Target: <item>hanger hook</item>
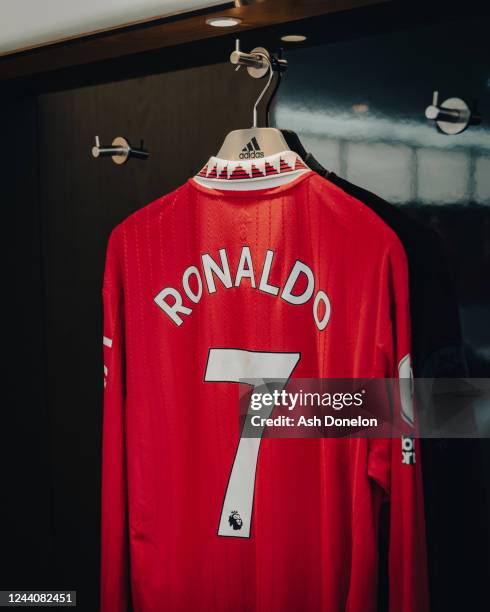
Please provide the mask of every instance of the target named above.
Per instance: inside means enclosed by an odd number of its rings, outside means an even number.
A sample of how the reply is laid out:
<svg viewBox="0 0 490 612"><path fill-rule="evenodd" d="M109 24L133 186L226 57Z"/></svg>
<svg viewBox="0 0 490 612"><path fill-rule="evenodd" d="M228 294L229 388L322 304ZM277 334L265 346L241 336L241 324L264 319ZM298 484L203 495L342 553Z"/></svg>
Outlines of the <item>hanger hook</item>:
<svg viewBox="0 0 490 612"><path fill-rule="evenodd" d="M259 54L266 63L267 61L269 73L269 77L268 81L266 85L260 94L255 103L253 109L253 126L251 127L257 128L257 108L264 95L269 88L271 84L274 74L273 68L272 67L272 63L269 57L264 54Z"/></svg>

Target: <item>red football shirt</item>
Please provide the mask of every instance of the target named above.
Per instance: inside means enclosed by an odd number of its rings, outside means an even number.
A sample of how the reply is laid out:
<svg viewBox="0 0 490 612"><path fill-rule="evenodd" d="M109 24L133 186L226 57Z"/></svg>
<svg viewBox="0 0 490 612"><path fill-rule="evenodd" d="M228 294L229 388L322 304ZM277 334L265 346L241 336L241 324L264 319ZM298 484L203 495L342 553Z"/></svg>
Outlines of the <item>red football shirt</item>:
<svg viewBox="0 0 490 612"><path fill-rule="evenodd" d="M377 597L377 546L380 504L390 501L390 612L424 612L428 609L420 462L404 461L400 439L286 439L240 440L237 381L246 377L299 378L395 377L410 354L407 266L404 251L396 235L368 208L286 155L284 165L243 162L238 170L222 174L223 162L200 173L238 182L233 190L204 186L193 179L132 215L114 230L109 242L104 283L104 357L106 378L103 431L101 611L124 612L130 599L136 612L184 611L247 612L325 611L375 612ZM252 178L291 171L293 179L272 188L248 183L243 168Z"/></svg>

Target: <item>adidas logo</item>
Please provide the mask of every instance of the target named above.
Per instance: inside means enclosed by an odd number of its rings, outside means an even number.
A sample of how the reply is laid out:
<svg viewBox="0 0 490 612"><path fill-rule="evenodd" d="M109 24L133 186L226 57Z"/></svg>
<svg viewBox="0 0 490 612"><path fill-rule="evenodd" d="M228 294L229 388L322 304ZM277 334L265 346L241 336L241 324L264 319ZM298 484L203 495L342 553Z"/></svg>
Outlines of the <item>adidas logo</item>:
<svg viewBox="0 0 490 612"><path fill-rule="evenodd" d="M257 141L256 137L253 137L242 150L242 151L239 155L239 159L249 159L264 158L264 153L260 149L260 147Z"/></svg>

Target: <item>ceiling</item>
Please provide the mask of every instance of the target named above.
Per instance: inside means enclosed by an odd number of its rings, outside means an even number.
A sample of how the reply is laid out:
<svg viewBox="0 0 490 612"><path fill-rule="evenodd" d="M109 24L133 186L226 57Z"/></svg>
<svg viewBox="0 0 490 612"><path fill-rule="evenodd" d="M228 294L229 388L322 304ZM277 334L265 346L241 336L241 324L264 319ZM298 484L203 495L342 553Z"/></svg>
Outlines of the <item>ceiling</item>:
<svg viewBox="0 0 490 612"><path fill-rule="evenodd" d="M277 44L282 33L294 33L295 23L310 23L308 39L313 28L317 30L316 39L330 40L341 32L350 32L352 26L334 19L318 20L317 17L346 16L353 12L361 15L358 21L365 30L366 11L395 4L389 0L235 0L231 2L203 0L61 0L0 0L0 82L21 78L39 78L43 75L72 75L76 80L81 67L106 66L114 79L115 62L124 57L129 60L144 56L145 70L148 70L150 56L167 48L181 46L182 53L172 55L173 59L183 58L190 45L212 40L227 40L228 49L236 37L243 39L247 32L268 28ZM205 20L212 16L225 16L239 18L239 24L229 28L211 27ZM370 13L372 22L377 24L381 15ZM194 52L201 56L202 51L195 47ZM208 61L211 47L207 45ZM76 67L78 71L70 73L70 69ZM162 67L160 57L158 67Z"/></svg>
<svg viewBox="0 0 490 612"><path fill-rule="evenodd" d="M97 31L110 29L123 25L205 8L225 4L224 0L85 0L9 0L0 0L0 54L16 51Z"/></svg>

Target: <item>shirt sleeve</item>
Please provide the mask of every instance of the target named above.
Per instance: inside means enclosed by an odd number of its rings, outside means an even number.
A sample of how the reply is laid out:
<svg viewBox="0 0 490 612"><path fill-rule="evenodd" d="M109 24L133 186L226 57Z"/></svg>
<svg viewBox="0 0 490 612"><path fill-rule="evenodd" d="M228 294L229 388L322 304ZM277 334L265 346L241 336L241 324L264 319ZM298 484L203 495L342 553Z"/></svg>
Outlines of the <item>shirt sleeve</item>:
<svg viewBox="0 0 490 612"><path fill-rule="evenodd" d="M428 612L429 606L425 529L421 462L419 440L411 434L389 439L372 440L369 464L370 475L381 485L389 502L389 549L388 554L389 612ZM395 428L415 432L416 422L412 394L411 333L408 274L406 256L401 244L395 244L390 250L385 263L384 278L387 292L384 306L389 323L383 348L386 378L399 379L399 388L394 395L393 408L393 420Z"/></svg>
<svg viewBox="0 0 490 612"><path fill-rule="evenodd" d="M124 349L124 305L122 276L115 232L113 232L109 240L106 258L103 289L104 325L103 347L104 369L104 402L102 436L102 496L101 521L101 612L124 612L128 606L128 547L127 524L127 492L125 450L125 402Z"/></svg>

